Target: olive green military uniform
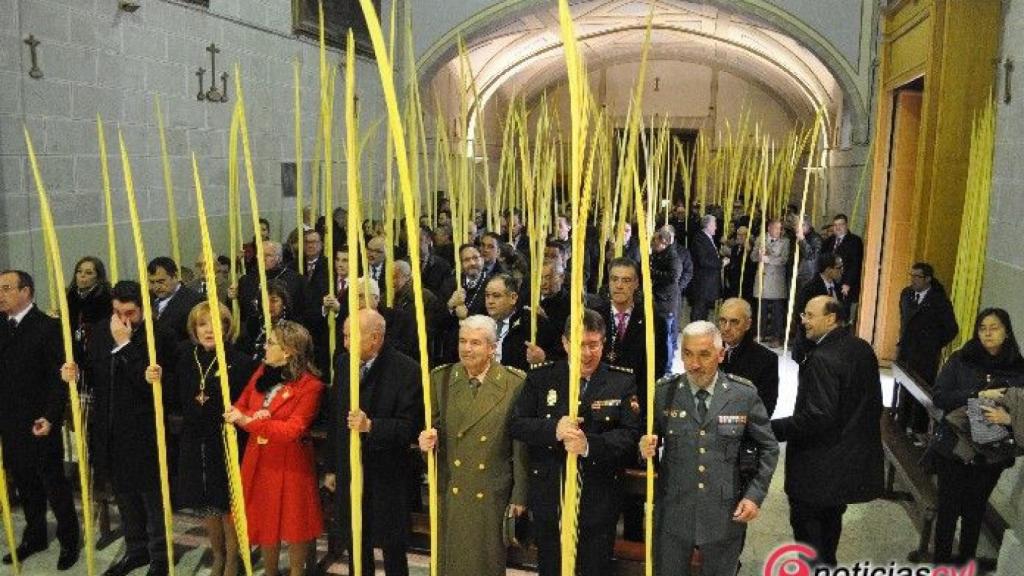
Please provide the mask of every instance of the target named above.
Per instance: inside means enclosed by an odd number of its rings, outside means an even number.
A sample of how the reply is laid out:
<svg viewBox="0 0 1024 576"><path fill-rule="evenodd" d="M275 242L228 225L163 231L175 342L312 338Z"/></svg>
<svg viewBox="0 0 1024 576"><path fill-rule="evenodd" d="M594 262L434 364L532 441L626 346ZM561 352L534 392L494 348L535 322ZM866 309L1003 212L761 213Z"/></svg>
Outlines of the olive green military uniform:
<svg viewBox="0 0 1024 576"><path fill-rule="evenodd" d="M447 576L484 576L505 574L506 548L501 531L509 503L526 506L527 477L526 448L511 438L510 429L512 409L522 387L525 375L522 371L492 363L476 391L462 364L440 366L431 373L433 426L438 430L438 470L440 513L440 547L439 572Z"/></svg>

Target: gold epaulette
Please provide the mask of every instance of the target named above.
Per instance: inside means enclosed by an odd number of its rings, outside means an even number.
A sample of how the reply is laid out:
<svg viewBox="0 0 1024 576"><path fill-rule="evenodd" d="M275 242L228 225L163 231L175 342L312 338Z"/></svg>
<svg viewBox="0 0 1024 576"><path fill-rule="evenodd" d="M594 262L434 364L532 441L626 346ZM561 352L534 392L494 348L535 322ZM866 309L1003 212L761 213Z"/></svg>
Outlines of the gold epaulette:
<svg viewBox="0 0 1024 576"><path fill-rule="evenodd" d="M448 363L450 364L444 364L436 367L431 370L431 373L439 372L440 371L451 367L455 364Z"/></svg>
<svg viewBox="0 0 1024 576"><path fill-rule="evenodd" d="M615 365L609 364L608 367L610 370L633 375L635 371L631 368Z"/></svg>
<svg viewBox="0 0 1024 576"><path fill-rule="evenodd" d="M656 386L662 386L667 385L675 381L683 376L682 374L666 374L656 381Z"/></svg>
<svg viewBox="0 0 1024 576"><path fill-rule="evenodd" d="M526 374L525 371L515 367L509 366L502 366L508 370L508 371L521 378L525 378Z"/></svg>
<svg viewBox="0 0 1024 576"><path fill-rule="evenodd" d="M547 362L543 362L530 365L530 370L534 370L552 365L556 362L552 361L545 361Z"/></svg>

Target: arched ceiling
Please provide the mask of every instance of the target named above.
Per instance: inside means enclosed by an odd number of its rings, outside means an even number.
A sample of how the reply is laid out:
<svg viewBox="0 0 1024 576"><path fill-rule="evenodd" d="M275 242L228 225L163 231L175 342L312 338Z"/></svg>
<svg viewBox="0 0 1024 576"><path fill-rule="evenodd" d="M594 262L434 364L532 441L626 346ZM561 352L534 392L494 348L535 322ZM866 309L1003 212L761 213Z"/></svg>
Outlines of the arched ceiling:
<svg viewBox="0 0 1024 576"><path fill-rule="evenodd" d="M835 119L841 112L842 92L833 75L817 57L795 40L763 23L719 7L678 0L656 0L650 52L650 59L683 61L713 66L761 85L787 104L793 113L801 117L812 116L815 108L824 106ZM516 97L532 99L547 88L564 81L566 73L556 3L552 3L493 24L465 40L468 59L484 106L496 94L507 100ZM645 26L652 5L647 0L587 0L571 4L576 30L587 66L591 72L612 64L640 61L644 42ZM460 64L458 56L453 54L444 71L458 77Z"/></svg>

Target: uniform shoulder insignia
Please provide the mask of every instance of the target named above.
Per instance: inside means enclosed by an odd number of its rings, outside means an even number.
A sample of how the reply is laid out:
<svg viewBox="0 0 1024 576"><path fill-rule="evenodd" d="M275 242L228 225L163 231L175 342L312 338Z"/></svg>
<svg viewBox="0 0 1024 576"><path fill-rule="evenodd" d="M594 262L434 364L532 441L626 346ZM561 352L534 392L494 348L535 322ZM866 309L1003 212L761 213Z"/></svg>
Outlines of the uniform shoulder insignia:
<svg viewBox="0 0 1024 576"><path fill-rule="evenodd" d="M554 364L556 362L552 361L546 361L548 362L543 362L530 365L530 370L534 370L550 366Z"/></svg>
<svg viewBox="0 0 1024 576"><path fill-rule="evenodd" d="M629 374L634 374L634 370L630 368L621 366L614 365L608 364L608 368L613 371Z"/></svg>
<svg viewBox="0 0 1024 576"><path fill-rule="evenodd" d="M431 370L431 373L434 373L439 372L443 370L451 368L454 364L444 364L436 367Z"/></svg>
<svg viewBox="0 0 1024 576"><path fill-rule="evenodd" d="M664 386L676 381L676 380L682 376L681 374L667 374L661 378L656 381L656 386Z"/></svg>
<svg viewBox="0 0 1024 576"><path fill-rule="evenodd" d="M515 367L509 366L502 366L507 370L517 376L524 379L526 375L525 371Z"/></svg>
<svg viewBox="0 0 1024 576"><path fill-rule="evenodd" d="M756 387L752 381L744 377L733 374L727 373L726 376L732 381L737 383L746 385L756 389Z"/></svg>

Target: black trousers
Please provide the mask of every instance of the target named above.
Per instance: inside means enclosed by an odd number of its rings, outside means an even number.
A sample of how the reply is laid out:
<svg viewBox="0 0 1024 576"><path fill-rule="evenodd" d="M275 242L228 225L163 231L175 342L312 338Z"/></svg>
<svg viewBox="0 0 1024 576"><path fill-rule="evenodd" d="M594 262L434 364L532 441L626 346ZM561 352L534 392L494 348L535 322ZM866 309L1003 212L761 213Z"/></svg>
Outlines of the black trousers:
<svg viewBox="0 0 1024 576"><path fill-rule="evenodd" d="M963 562L975 557L983 518L988 500L1005 468L1002 464L963 464L962 461L936 456L936 465L938 480L938 506L935 529L934 556L934 563L949 563L952 559L952 549L957 520L961 520L959 554Z"/></svg>
<svg viewBox="0 0 1024 576"><path fill-rule="evenodd" d="M846 505L826 506L790 499L790 523L793 530L795 540L808 545L815 549L818 553L817 564L829 566L837 565L836 554L842 530L842 517L846 510Z"/></svg>
<svg viewBox="0 0 1024 576"><path fill-rule="evenodd" d="M134 558L149 558L152 569L167 570L166 536L163 520L163 509L161 491L158 489L153 491L127 492L115 492L115 498L120 514L126 545L126 556Z"/></svg>
<svg viewBox="0 0 1024 576"><path fill-rule="evenodd" d="M74 505L71 485L63 469L63 442L60 427L53 427L49 436L42 438L26 435L5 435L3 439L11 443L5 446L12 483L20 497L26 521L22 542L27 544L45 546L47 542L47 531L46 512L48 502L57 522L57 537L62 546L77 547L81 538L77 514ZM15 443L24 444L18 447Z"/></svg>
<svg viewBox="0 0 1024 576"><path fill-rule="evenodd" d="M576 565L576 575L581 576L605 576L612 573L612 558L614 550L615 524L614 520L604 525L596 525L580 526L578 531ZM561 572L561 556L559 518L542 518L534 516L534 532L538 553L538 576L559 576Z"/></svg>
<svg viewBox="0 0 1024 576"><path fill-rule="evenodd" d="M786 299L772 299L760 298L761 312L759 320L761 328L761 334L763 338L771 338L782 340L784 336L786 323Z"/></svg>
<svg viewBox="0 0 1024 576"><path fill-rule="evenodd" d="M347 493L336 492L335 497L339 499L338 505L340 529L346 543L346 548L349 554L349 574L359 576L372 576L375 572L374 547L382 548L384 568L386 576L408 576L409 572L407 555L408 547L408 528L410 520L404 498L400 506L395 507L397 517L385 521L386 525L376 526L375 518L371 499L373 486L364 486L367 491L363 503L363 526L361 546L362 562L362 575L358 574L355 569L351 525L350 505ZM391 497L402 498L403 494L397 493Z"/></svg>

